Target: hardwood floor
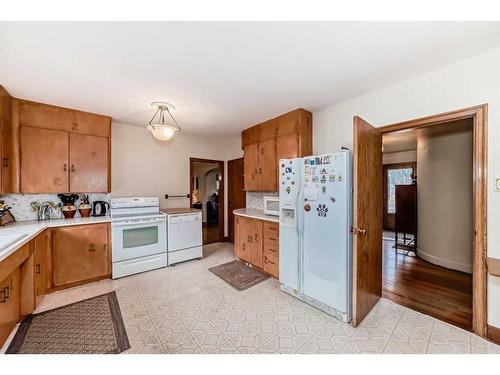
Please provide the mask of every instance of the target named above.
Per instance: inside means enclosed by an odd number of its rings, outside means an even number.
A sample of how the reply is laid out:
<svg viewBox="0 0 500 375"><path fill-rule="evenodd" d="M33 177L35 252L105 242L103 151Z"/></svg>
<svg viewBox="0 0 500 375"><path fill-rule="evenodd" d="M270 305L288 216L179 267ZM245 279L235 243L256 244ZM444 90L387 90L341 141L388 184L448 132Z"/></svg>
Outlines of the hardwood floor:
<svg viewBox="0 0 500 375"><path fill-rule="evenodd" d="M400 252L396 257L393 247L394 241L383 240L383 297L393 301L399 304L432 316L436 318L465 329L471 330L472 324L472 275L434 265L415 256L406 256Z"/></svg>
<svg viewBox="0 0 500 375"><path fill-rule="evenodd" d="M215 227L211 227L206 225L206 223L203 223L202 229L203 233L203 243L204 245L220 241L219 236L219 229Z"/></svg>

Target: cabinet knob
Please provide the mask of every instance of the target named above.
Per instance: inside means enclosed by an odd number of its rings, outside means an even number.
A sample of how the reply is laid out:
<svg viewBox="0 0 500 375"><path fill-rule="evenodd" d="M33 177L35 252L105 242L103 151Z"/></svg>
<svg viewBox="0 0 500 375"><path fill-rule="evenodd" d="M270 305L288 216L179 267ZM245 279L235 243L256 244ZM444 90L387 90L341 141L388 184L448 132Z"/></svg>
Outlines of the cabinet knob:
<svg viewBox="0 0 500 375"><path fill-rule="evenodd" d="M75 172L75 168L73 164L71 166L71 172Z"/></svg>
<svg viewBox="0 0 500 375"><path fill-rule="evenodd" d="M66 172L67 170L67 164L64 164L63 167L63 171Z"/></svg>
<svg viewBox="0 0 500 375"><path fill-rule="evenodd" d="M42 265L38 264L36 266L36 273L39 274L41 273L41 266Z"/></svg>

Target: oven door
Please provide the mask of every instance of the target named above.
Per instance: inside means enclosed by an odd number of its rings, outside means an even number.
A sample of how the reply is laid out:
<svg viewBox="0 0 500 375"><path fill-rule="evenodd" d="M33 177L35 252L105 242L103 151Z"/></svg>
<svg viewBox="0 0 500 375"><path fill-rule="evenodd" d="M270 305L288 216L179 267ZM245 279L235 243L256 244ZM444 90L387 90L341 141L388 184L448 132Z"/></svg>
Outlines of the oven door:
<svg viewBox="0 0 500 375"><path fill-rule="evenodd" d="M166 233L166 217L159 217L157 218L150 218L123 220L112 222L112 261L116 262L167 252Z"/></svg>

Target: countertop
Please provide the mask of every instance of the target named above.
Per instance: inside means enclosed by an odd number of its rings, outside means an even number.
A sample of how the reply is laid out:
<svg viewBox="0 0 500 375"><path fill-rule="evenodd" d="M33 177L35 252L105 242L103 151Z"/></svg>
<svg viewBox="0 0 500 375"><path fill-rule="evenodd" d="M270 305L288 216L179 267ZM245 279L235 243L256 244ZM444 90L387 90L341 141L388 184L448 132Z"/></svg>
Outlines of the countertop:
<svg viewBox="0 0 500 375"><path fill-rule="evenodd" d="M194 208L188 207L184 208L175 208L161 209L161 212L163 212L167 214L174 214L193 213L200 213L203 211L202 210Z"/></svg>
<svg viewBox="0 0 500 375"><path fill-rule="evenodd" d="M3 237L21 235L24 236L7 247L0 250L0 262L5 259L13 253L31 240L47 228L79 225L103 223L111 222L110 216L101 216L99 217L95 217L81 218L81 217L70 219L60 219L40 221L19 221L0 228L0 238Z"/></svg>
<svg viewBox="0 0 500 375"><path fill-rule="evenodd" d="M278 223L279 221L279 217L277 216L270 215L264 214L264 211L260 209L242 208L241 209L237 209L233 211L234 216L235 215L242 216L257 219L264 220Z"/></svg>

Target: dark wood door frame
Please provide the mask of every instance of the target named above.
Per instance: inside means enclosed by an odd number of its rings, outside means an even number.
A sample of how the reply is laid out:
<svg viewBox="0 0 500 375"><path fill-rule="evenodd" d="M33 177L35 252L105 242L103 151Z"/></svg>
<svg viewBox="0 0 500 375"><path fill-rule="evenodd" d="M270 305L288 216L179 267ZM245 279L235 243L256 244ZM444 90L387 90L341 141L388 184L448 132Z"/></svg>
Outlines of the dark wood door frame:
<svg viewBox="0 0 500 375"><path fill-rule="evenodd" d="M242 208L246 207L246 194L244 190L244 157L235 159L227 161L227 181L228 187L227 191L228 203L228 241L234 244L234 221L232 211L235 209ZM235 196L235 186L238 187L238 181L235 181L235 178L240 178L241 185L242 189L240 198L242 198L241 202L238 201L236 202L231 199ZM242 167L242 172L241 176L234 175L234 169L239 163Z"/></svg>
<svg viewBox="0 0 500 375"><path fill-rule="evenodd" d="M384 126L378 128L383 133L391 132L406 129L426 127L464 119L473 119L473 231L474 235L472 246L473 299L472 304L472 329L474 333L482 337L487 337L488 332L487 317L487 267L486 263L487 245L487 129L488 104L481 105L421 118Z"/></svg>
<svg viewBox="0 0 500 375"><path fill-rule="evenodd" d="M221 178L220 182L219 197L219 242L224 242L224 230L225 214L224 216L225 208L225 191L224 187L225 175L224 161L200 158L196 158L190 157L189 166L190 192L189 190L190 195L193 191L193 163L217 163L220 171ZM191 207L192 201L192 194L189 200Z"/></svg>

